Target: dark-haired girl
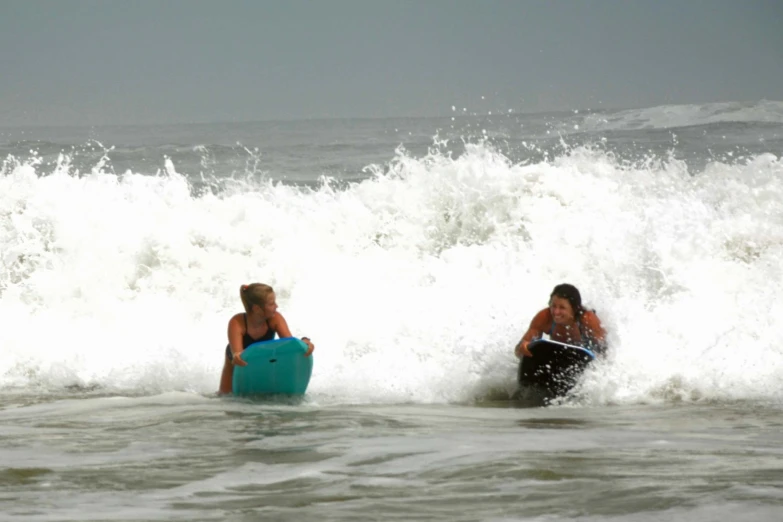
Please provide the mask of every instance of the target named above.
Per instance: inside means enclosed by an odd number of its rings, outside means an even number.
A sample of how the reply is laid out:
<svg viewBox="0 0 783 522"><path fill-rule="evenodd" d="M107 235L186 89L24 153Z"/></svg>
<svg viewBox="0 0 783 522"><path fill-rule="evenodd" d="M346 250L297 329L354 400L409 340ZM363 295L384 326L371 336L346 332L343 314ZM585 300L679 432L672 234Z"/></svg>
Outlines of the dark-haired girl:
<svg viewBox="0 0 783 522"><path fill-rule="evenodd" d="M601 355L606 349L606 333L599 318L594 311L585 309L582 305L581 296L577 288L569 284L560 284L555 287L550 296L549 306L537 313L531 322L528 329L515 348L515 354L518 358L533 356L528 349L529 343L547 333L552 340L588 348Z"/></svg>

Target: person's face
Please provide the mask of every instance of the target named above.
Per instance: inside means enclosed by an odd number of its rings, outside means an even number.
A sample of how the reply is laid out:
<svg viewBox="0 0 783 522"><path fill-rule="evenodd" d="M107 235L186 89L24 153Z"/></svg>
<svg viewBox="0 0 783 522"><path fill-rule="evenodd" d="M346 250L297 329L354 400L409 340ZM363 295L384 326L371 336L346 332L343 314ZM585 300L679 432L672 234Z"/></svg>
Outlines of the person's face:
<svg viewBox="0 0 783 522"><path fill-rule="evenodd" d="M264 317L268 319L274 316L276 312L278 307L276 301L276 297L274 293L270 293L267 297L265 305L263 309Z"/></svg>
<svg viewBox="0 0 783 522"><path fill-rule="evenodd" d="M555 296L553 296L550 301L550 309L553 319L556 324L568 324L574 321L574 311L570 303L567 299Z"/></svg>
<svg viewBox="0 0 783 522"><path fill-rule="evenodd" d="M253 313L260 314L266 319L270 319L276 313L277 309L276 297L274 293L270 293L267 297L265 305L261 306L256 304L253 305Z"/></svg>

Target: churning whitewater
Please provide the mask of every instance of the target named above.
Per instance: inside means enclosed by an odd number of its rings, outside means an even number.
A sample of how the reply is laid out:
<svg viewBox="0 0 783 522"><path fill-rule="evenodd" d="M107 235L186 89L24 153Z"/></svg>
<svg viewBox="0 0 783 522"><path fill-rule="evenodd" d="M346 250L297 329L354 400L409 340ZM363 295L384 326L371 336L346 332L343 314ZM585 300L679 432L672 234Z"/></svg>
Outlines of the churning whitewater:
<svg viewBox="0 0 783 522"><path fill-rule="evenodd" d="M516 365L513 347L556 283L577 284L588 306L597 310L609 331L611 355L588 372L575 395L584 404L645 403L661 401L781 399L783 299L783 162L770 152L705 157L698 168L675 149L630 160L611 141L579 133L557 138L567 144L550 154L537 150L524 160L488 139L460 141L456 155L439 137L420 155L399 147L389 160L367 166L360 177L349 182L313 171L311 183L289 183L254 166L251 174L205 178L203 167L180 174L176 160L166 156L159 170L117 170L109 148L86 169L76 168L75 153L7 155L0 173L0 361L0 387L7 392L55 393L66 387L136 395L182 390L211 395L217 388L229 316L240 310L239 285L256 281L272 285L294 334L311 336L317 347L308 400L317 404L368 403L448 403L507 397L514 390ZM580 116L582 130L622 132L671 112L662 109L656 114L638 112ZM726 107L713 108L698 128L724 124L728 133L738 122L715 123ZM208 158L204 145L191 148Z"/></svg>

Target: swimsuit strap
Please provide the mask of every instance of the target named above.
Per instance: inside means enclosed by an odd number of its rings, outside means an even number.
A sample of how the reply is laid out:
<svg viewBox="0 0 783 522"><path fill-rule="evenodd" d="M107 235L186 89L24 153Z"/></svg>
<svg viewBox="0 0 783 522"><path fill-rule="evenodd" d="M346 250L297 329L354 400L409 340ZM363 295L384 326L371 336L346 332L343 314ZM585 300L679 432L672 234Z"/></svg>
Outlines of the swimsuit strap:
<svg viewBox="0 0 783 522"><path fill-rule="evenodd" d="M585 343L588 339L584 332L583 328L583 324L581 320L577 319L576 323L577 323L580 334L580 342ZM550 329L549 333L550 337L552 337L556 328L556 324L553 319Z"/></svg>

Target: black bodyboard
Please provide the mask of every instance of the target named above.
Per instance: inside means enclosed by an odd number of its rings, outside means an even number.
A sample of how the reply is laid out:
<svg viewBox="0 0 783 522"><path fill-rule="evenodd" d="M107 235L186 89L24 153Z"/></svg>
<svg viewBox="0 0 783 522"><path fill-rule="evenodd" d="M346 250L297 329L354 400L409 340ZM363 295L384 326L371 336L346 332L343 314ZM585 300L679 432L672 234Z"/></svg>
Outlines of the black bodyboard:
<svg viewBox="0 0 783 522"><path fill-rule="evenodd" d="M518 373L518 382L521 388L533 388L540 394L552 398L565 395L571 390L585 369L595 358L595 354L590 350L582 347L545 339L531 341L528 348L534 357L523 357L520 361Z"/></svg>

